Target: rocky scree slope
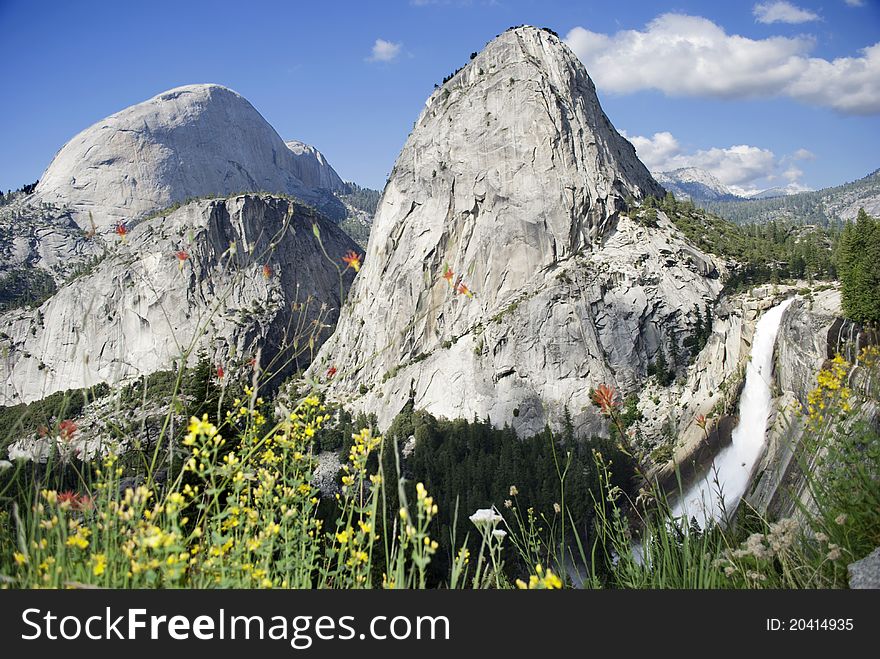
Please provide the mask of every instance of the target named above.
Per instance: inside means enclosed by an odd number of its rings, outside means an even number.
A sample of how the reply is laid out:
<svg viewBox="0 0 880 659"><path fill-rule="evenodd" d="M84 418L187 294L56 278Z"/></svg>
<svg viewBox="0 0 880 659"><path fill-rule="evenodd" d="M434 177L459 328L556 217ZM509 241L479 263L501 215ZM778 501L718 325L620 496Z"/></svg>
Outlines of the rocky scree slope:
<svg viewBox="0 0 880 659"><path fill-rule="evenodd" d="M583 430L601 430L602 421L589 401L590 388L601 383L615 384L627 393L638 389L659 352L684 354L680 342L694 330L696 308L704 312L720 293L719 265L691 245L661 211L651 219L635 209L640 199L665 193L601 110L592 81L578 59L556 36L528 25L503 33L431 96L397 160L376 214L364 266L353 287L333 337L322 347L315 370L336 366L340 372L331 384L333 394L354 408L377 413L384 428L413 393L416 407L447 417L488 418L497 425L508 423L525 433L559 421L566 405Z"/></svg>

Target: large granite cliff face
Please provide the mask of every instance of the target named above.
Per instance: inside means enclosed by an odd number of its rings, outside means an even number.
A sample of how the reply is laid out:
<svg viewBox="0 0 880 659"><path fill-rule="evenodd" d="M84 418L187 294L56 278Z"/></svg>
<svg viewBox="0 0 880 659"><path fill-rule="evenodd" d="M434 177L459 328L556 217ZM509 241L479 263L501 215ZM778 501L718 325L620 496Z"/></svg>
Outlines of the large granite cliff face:
<svg viewBox="0 0 880 659"><path fill-rule="evenodd" d="M261 363L265 368L280 351L285 351L273 367L281 375L306 366L336 319L344 289L350 284L350 273L341 281L337 267L345 253L357 246L336 225L302 205L266 195L245 195L223 200L194 201L167 215L145 221L132 228L124 240L93 237L101 255L39 308L15 309L0 315L4 356L0 363L0 405L36 400L56 391L94 385L99 382L114 383L136 375L167 369L186 352L192 361L201 349L217 364L244 363L262 349ZM313 223L319 226L326 257L312 232Z"/></svg>
<svg viewBox="0 0 880 659"><path fill-rule="evenodd" d="M601 110L591 80L573 53L553 34L527 26L500 35L429 98L394 167L376 215L363 268L354 285L336 331L319 354L320 368L339 367L332 392L355 408L376 412L385 426L402 407L412 391L418 408L449 417L481 417L531 433L560 418L566 405L584 431L602 426L588 397L591 386L614 383L627 393L636 390L662 349L669 359L694 327L697 307L704 313L721 290L714 259L693 248L662 212L655 221L636 209L639 199L664 193Z"/></svg>
<svg viewBox="0 0 880 659"><path fill-rule="evenodd" d="M267 192L292 195L311 203L322 200L324 196L317 188L304 182L299 176L309 171L301 155L290 149L253 106L239 94L220 85L200 84L172 89L107 117L81 132L62 147L40 179L34 196L37 201L65 206L79 226L90 230L89 212L99 230L134 219L190 198L205 196L222 196L243 192Z"/></svg>

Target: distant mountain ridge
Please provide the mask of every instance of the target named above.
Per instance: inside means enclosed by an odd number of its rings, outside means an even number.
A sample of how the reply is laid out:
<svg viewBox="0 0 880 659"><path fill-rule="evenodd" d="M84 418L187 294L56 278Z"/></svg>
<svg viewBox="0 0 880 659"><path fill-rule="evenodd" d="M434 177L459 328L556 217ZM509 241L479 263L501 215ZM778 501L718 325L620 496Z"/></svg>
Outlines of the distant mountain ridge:
<svg viewBox="0 0 880 659"><path fill-rule="evenodd" d="M871 216L880 216L880 168L863 178L837 186L768 199L728 200L692 200L698 205L728 220L740 223L779 221L792 221L810 224L826 225L854 219L861 207Z"/></svg>
<svg viewBox="0 0 880 659"><path fill-rule="evenodd" d="M679 199L706 200L732 200L741 198L736 195L725 185L707 170L695 167L687 167L663 172L652 172L655 179L668 191Z"/></svg>

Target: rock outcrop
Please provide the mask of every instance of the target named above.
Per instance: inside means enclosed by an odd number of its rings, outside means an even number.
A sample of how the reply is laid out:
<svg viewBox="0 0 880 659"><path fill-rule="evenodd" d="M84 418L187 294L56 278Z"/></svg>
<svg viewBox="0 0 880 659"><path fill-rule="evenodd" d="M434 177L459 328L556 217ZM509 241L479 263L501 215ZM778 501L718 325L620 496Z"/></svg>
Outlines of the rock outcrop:
<svg viewBox="0 0 880 659"><path fill-rule="evenodd" d="M317 368L338 367L331 391L353 408L376 412L385 427L413 393L416 407L449 417L480 417L530 433L559 420L566 405L583 431L599 430L603 424L589 400L590 388L602 383L616 384L623 392L637 391L661 351L671 360L695 326L697 308L703 314L720 293L719 267L712 258L693 248L662 212L651 220L637 211L638 200L664 193L602 111L592 82L575 56L553 33L526 26L503 33L431 95L395 165L374 220L364 267L356 280L336 331L320 352Z"/></svg>
<svg viewBox="0 0 880 659"><path fill-rule="evenodd" d="M327 161L323 154L314 147L297 140L289 140L284 142L294 155L294 165L293 172L306 187L312 190L326 190L333 193L345 194L350 191L350 186L344 182Z"/></svg>
<svg viewBox="0 0 880 659"><path fill-rule="evenodd" d="M57 154L41 178L35 192L36 201L65 206L80 227L90 229L89 213L99 230L138 218L190 198L227 195L245 192L266 192L291 195L312 203L321 201L325 195L299 178L298 173L309 174L308 159L287 146L275 131L246 99L230 89L215 84L199 84L172 89L103 119L72 138Z"/></svg>
<svg viewBox="0 0 880 659"><path fill-rule="evenodd" d="M156 217L134 226L124 240L93 238L102 247L100 256L38 308L13 309L0 316L4 357L0 363L0 405L36 400L56 391L120 381L133 376L166 369L186 356L192 361L201 350L217 364L245 363L261 350L261 366L280 376L306 366L334 322L351 273L340 279L341 256L357 246L338 227L309 208L286 200L264 195L244 195L227 199L190 202L165 217ZM324 252L313 234L313 223L319 226Z"/></svg>

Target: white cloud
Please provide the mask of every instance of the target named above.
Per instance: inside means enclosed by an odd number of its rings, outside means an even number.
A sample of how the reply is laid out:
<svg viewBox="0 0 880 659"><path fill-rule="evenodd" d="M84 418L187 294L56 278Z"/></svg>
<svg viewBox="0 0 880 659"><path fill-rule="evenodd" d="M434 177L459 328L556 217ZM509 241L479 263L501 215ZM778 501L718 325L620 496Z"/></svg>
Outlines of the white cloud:
<svg viewBox="0 0 880 659"><path fill-rule="evenodd" d="M729 35L719 26L706 18L677 14L664 14L654 19L642 30L625 30L609 35L574 27L566 36L566 42L580 58L601 90L613 93L629 93L653 88L672 96L692 96L730 99L787 96L806 103L828 107L847 114L880 114L880 42L862 50L860 56L830 60L808 57L815 44L814 39L806 36L753 39L737 35Z"/></svg>
<svg viewBox="0 0 880 659"><path fill-rule="evenodd" d="M760 3L753 6L753 12L758 22L768 24L779 22L795 24L813 21L820 19L819 15L811 11L804 9L784 0L780 0L773 2Z"/></svg>
<svg viewBox="0 0 880 659"><path fill-rule="evenodd" d="M651 171L658 172L690 167L696 167L708 171L737 194L746 196L767 188L780 176L790 183L788 187L801 186L797 189L808 189L799 182L804 173L801 169L791 164L791 160L804 160L814 158L813 154L805 149L799 149L791 155L779 158L771 150L750 145L735 145L725 148L715 147L687 152L674 135L666 131L656 133L650 137L628 135L623 131L624 135L634 146L640 159Z"/></svg>
<svg viewBox="0 0 880 659"><path fill-rule="evenodd" d="M853 7L861 7L865 5L864 0L845 0L845 2L848 6Z"/></svg>
<svg viewBox="0 0 880 659"><path fill-rule="evenodd" d="M388 62L392 61L399 55L402 48L402 44L389 41L379 38L375 42L372 48L371 56L366 60L373 62Z"/></svg>

